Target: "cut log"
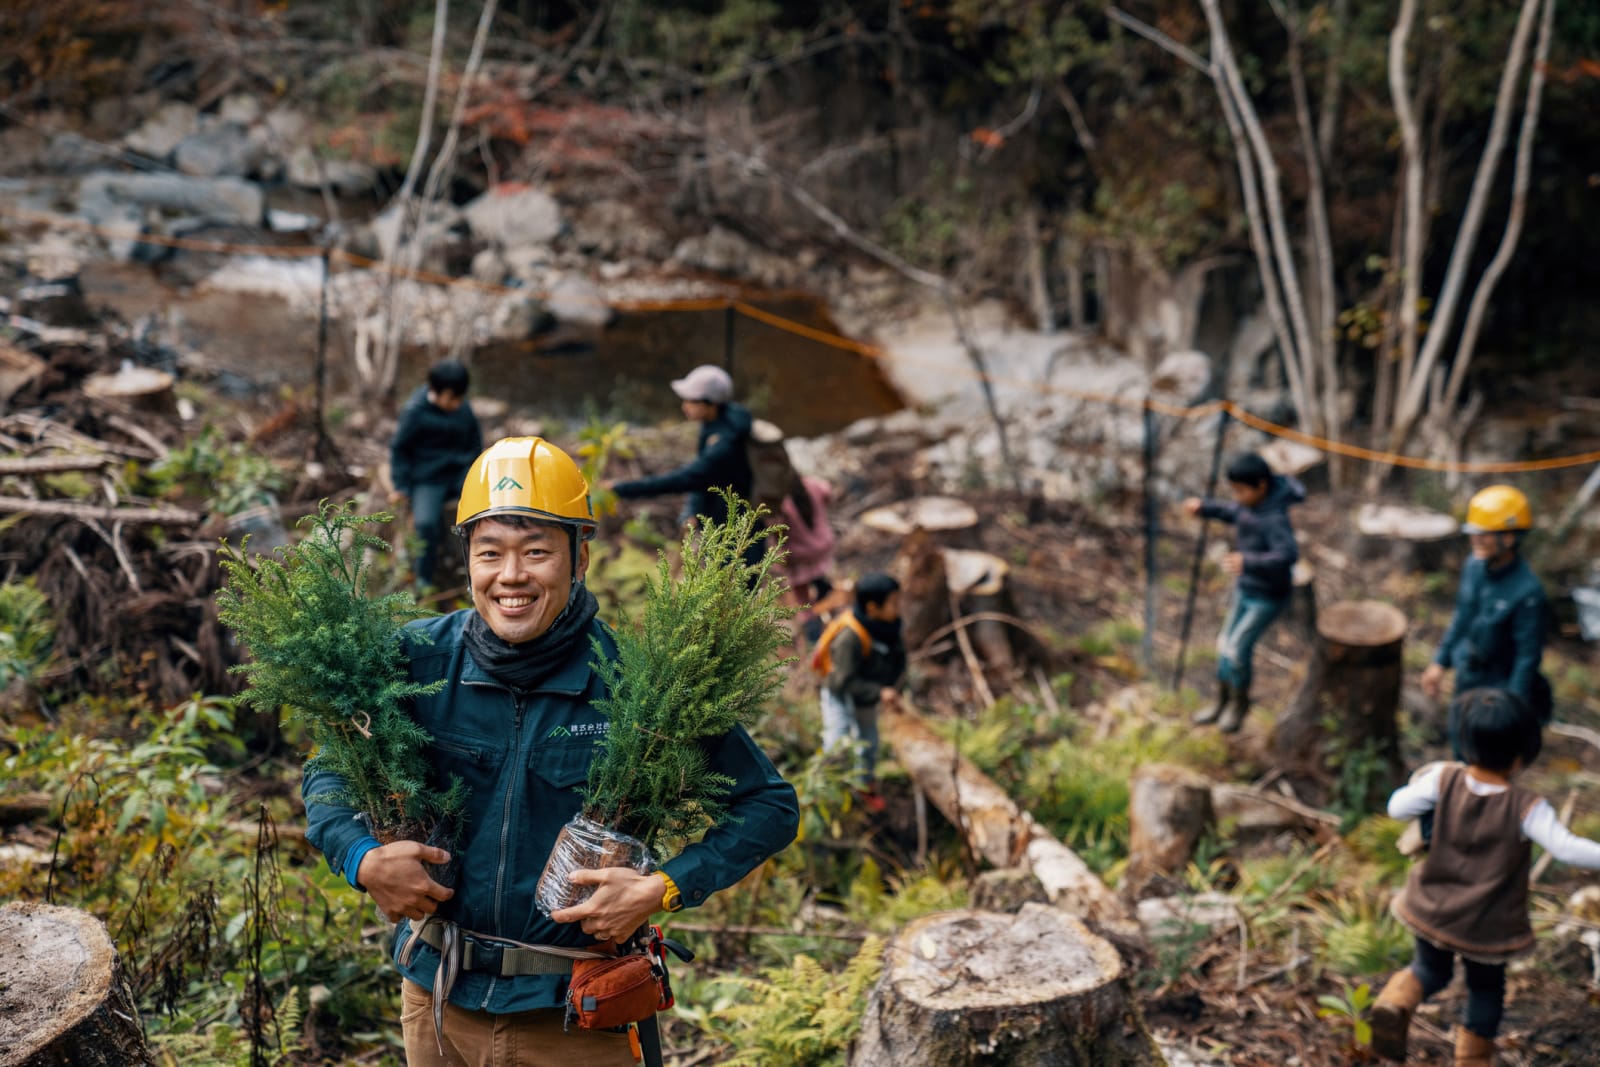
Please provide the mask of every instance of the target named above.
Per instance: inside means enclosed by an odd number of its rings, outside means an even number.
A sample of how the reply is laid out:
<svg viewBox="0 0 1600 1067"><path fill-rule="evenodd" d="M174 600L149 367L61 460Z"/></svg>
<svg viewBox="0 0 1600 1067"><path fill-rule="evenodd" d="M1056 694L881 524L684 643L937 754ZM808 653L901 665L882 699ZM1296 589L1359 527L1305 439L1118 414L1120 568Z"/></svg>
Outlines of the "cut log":
<svg viewBox="0 0 1600 1067"><path fill-rule="evenodd" d="M1319 762L1330 740L1323 722L1330 720L1336 724L1337 757L1377 760L1387 771L1368 776L1371 804L1380 803L1399 776L1400 764L1396 718L1403 671L1402 648L1408 625L1405 617L1396 607L1379 601L1350 601L1333 604L1318 619L1318 638L1311 666L1287 713L1279 720L1272 743L1279 760L1289 763Z"/></svg>
<svg viewBox="0 0 1600 1067"><path fill-rule="evenodd" d="M0 1067L126 1067L151 1063L132 993L122 974L117 954L102 922L79 910L21 901L0 907Z"/></svg>
<svg viewBox="0 0 1600 1067"><path fill-rule="evenodd" d="M1426 572L1444 569L1451 548L1460 543L1460 522L1450 515L1422 507L1405 505L1382 505L1367 503L1357 509L1356 528L1362 536L1359 554L1364 560L1391 559L1401 568Z"/></svg>
<svg viewBox="0 0 1600 1067"><path fill-rule="evenodd" d="M996 868L1027 866L1039 880L1052 904L1119 938L1137 943L1141 935L1133 913L1073 851L1056 839L1029 814L1020 810L1001 787L960 754L901 701L885 701L880 708L880 732L900 764L933 804L964 837L975 854Z"/></svg>
<svg viewBox="0 0 1600 1067"><path fill-rule="evenodd" d="M850 1061L851 1067L903 1067L911 1064L953 1067L1051 1064L1055 1067L1155 1067L1164 1064L1129 991L1118 951L1075 919L1043 904L1026 904L1017 915L971 910L932 914L913 921L897 935L888 953L885 971L869 997L862 1032Z"/></svg>
<svg viewBox="0 0 1600 1067"><path fill-rule="evenodd" d="M1187 768L1168 764L1148 764L1137 769L1131 778L1129 811L1130 837L1128 883L1137 887L1154 877L1172 875L1186 867L1201 836L1214 821L1210 782Z"/></svg>
<svg viewBox="0 0 1600 1067"><path fill-rule="evenodd" d="M51 796L45 792L32 791L8 794L0 797L0 826L11 826L36 821L42 821L48 818L53 807Z"/></svg>
<svg viewBox="0 0 1600 1067"><path fill-rule="evenodd" d="M176 419L178 415L173 375L153 368L133 366L125 366L115 373L94 375L85 380L82 391L87 395L114 402L131 410Z"/></svg>

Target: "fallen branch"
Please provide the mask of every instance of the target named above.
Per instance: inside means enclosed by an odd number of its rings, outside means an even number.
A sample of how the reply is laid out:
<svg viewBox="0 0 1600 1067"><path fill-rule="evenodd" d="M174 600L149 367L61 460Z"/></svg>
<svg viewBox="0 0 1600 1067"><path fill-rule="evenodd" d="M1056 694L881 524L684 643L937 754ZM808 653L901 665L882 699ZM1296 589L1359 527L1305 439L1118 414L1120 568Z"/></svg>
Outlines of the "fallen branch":
<svg viewBox="0 0 1600 1067"><path fill-rule="evenodd" d="M900 701L885 701L879 711L882 735L913 782L955 826L974 854L995 867L1029 866L1053 904L1124 939L1142 942L1142 933L1132 912L1071 849L1056 839L1029 814L1019 809L1006 792L934 731L924 719Z"/></svg>
<svg viewBox="0 0 1600 1067"><path fill-rule="evenodd" d="M1600 732L1586 727L1564 723L1550 723L1546 728L1550 733L1583 741L1600 751Z"/></svg>
<svg viewBox="0 0 1600 1067"><path fill-rule="evenodd" d="M1213 786L1213 792L1246 796L1284 809L1308 821L1336 828L1342 824L1341 818L1335 814L1274 793L1245 786L1232 785L1224 783Z"/></svg>
<svg viewBox="0 0 1600 1067"><path fill-rule="evenodd" d="M97 470L117 461L114 457L106 455L88 456L55 456L0 459L0 475L29 475Z"/></svg>
<svg viewBox="0 0 1600 1067"><path fill-rule="evenodd" d="M202 520L198 513L186 509L166 507L160 508L106 507L56 500L33 500L6 496L0 498L0 513L17 513L33 515L65 517L87 522L117 522L133 524L196 525Z"/></svg>

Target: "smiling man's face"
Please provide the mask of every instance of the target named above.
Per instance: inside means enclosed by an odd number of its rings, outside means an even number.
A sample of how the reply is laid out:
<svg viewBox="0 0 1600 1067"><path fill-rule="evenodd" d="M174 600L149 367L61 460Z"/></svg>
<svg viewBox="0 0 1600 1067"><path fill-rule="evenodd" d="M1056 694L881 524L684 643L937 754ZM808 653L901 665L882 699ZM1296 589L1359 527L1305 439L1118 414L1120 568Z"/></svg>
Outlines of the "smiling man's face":
<svg viewBox="0 0 1600 1067"><path fill-rule="evenodd" d="M489 517L472 525L469 543L469 573L473 605L494 633L509 644L528 642L544 634L566 606L572 590L571 539L567 529L550 525L516 526ZM577 574L580 579L587 572L588 554L586 543L579 546Z"/></svg>

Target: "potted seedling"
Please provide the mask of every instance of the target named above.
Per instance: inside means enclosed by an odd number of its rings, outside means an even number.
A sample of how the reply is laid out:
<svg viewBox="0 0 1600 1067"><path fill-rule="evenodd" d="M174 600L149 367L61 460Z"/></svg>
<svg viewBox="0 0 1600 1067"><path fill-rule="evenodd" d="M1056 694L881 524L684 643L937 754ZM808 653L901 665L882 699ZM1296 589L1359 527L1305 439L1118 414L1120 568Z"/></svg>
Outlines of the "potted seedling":
<svg viewBox="0 0 1600 1067"><path fill-rule="evenodd" d="M264 556L246 552L249 546L224 543L219 555L227 583L218 595L219 615L250 653L250 661L234 668L249 680L244 696L255 708L305 722L315 749L306 766L334 773L344 785L337 794L311 798L354 807L378 841L413 840L450 849L457 834L466 788L458 779L444 785L431 780L425 751L431 739L406 710L409 699L436 691L444 682L422 685L409 680L405 643L426 639L405 628L405 622L428 615L407 592L370 596L370 552L387 552L390 545L367 528L392 520L390 515L357 516L351 507L326 504L299 523L307 533L299 542ZM453 870L435 872L435 880L453 879Z"/></svg>
<svg viewBox="0 0 1600 1067"><path fill-rule="evenodd" d="M702 523L683 538L680 571L675 577L665 553L648 583L641 616L617 628L615 658L599 657L609 696L595 705L610 718L610 727L591 764L580 813L562 829L540 880L536 902L547 913L582 902L595 887L570 885L567 877L575 869L627 866L643 872L682 847L690 837L727 819L725 799L732 780L710 768L703 743L740 725L751 726L782 685L783 650L792 640L783 623L794 611L781 603L782 582L772 570L781 557L781 529L761 526L761 512L732 496L726 523ZM770 534L776 541L755 565L746 563L746 552Z"/></svg>

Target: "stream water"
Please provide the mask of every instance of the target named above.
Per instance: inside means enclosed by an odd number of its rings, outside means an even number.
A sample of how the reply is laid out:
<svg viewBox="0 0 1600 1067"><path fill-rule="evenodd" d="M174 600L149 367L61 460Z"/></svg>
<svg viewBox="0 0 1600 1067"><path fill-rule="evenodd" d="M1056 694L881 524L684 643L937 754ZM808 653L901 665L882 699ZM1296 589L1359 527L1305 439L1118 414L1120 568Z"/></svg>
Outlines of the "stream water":
<svg viewBox="0 0 1600 1067"><path fill-rule="evenodd" d="M575 331L565 327L529 342L484 345L471 355L475 394L504 400L513 413L539 418L583 418L589 411L642 423L672 417L678 408L668 383L701 362L729 366L741 400L791 434L809 436L838 430L858 418L899 410L903 403L874 360L749 319L720 311L624 312L605 330ZM110 307L131 324L149 313L164 314L187 344L200 352L207 366L269 395L284 387L307 388L314 374L317 322L274 296L171 285L157 267L100 261L86 264L80 280L90 305ZM823 331L838 331L819 301L791 295L766 300L754 293L745 299L771 312ZM349 330L334 326L329 337L330 388L336 397L356 395ZM403 352L396 398L402 400L423 377L435 354L415 347ZM301 294L303 305L315 306L315 289Z"/></svg>

